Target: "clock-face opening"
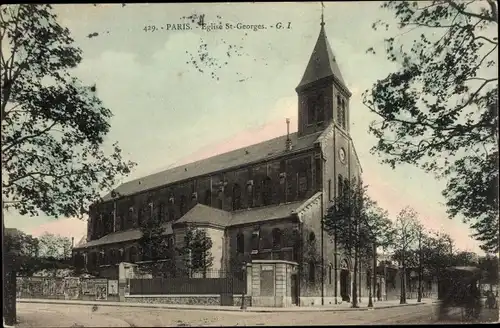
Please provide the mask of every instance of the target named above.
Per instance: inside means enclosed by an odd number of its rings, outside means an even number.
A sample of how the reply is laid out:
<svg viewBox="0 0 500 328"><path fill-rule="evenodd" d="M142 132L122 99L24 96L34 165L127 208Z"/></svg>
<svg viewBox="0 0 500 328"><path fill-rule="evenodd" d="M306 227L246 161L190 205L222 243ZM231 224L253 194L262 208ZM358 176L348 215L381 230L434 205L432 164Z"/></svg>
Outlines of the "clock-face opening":
<svg viewBox="0 0 500 328"><path fill-rule="evenodd" d="M339 153L340 161L343 163L345 163L345 159L346 155L345 150L342 148L340 148Z"/></svg>

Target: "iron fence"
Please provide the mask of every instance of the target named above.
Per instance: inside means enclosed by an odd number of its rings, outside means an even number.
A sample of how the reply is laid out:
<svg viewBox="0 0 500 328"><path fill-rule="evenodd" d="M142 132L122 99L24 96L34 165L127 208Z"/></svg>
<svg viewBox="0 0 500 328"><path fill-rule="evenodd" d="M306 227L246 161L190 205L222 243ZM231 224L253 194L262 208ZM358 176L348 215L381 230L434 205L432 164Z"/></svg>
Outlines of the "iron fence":
<svg viewBox="0 0 500 328"><path fill-rule="evenodd" d="M129 284L129 289L130 295L198 295L231 294L241 294L246 292L246 280L242 272L232 272L217 270L212 270L205 272L201 272L180 274L173 277L166 277L146 279L130 279Z"/></svg>

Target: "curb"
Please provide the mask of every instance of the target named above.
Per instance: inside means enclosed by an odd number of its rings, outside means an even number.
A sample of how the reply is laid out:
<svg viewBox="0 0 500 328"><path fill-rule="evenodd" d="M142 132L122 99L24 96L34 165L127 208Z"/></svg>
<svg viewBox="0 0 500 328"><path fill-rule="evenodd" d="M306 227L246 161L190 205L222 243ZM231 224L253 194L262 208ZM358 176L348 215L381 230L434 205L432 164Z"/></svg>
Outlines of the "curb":
<svg viewBox="0 0 500 328"><path fill-rule="evenodd" d="M426 302L388 305L370 308L366 307L352 308L322 308L308 307L280 308L255 308L249 307L243 310L238 307L221 307L193 306L186 307L173 304L155 304L143 303L111 302L74 301L58 302L53 300L27 299L18 299L17 303L35 303L50 304L71 305L94 306L92 305L103 306L134 307L145 308L183 310L211 311L234 312L276 313L297 312L337 312L360 311L369 311L409 306L416 306L437 303L435 302Z"/></svg>

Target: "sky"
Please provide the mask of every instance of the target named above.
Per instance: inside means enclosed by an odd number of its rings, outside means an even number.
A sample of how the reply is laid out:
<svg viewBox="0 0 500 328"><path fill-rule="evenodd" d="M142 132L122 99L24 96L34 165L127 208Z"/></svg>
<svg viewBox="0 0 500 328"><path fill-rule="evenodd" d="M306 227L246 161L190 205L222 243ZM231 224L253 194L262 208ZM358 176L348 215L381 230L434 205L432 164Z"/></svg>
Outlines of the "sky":
<svg viewBox="0 0 500 328"><path fill-rule="evenodd" d="M83 4L53 5L61 25L69 28L76 43L83 51L83 61L74 72L85 84L96 84L98 96L114 114L107 142L118 141L126 158L139 164L126 181L168 168L286 134L285 118L291 118L291 131L297 130L297 96L295 90L303 74L317 38L320 27L321 5L317 3L247 3L185 4L166 4L89 5ZM448 219L441 194L446 182L436 180L434 176L412 166L399 166L395 170L379 163L380 158L370 153L377 140L367 132L369 123L376 118L362 103L362 93L397 68L381 52L366 54L368 47L381 48L384 38L395 30L373 31L370 25L378 19L392 20L391 13L379 8L380 2L326 2L324 12L325 30L345 81L352 94L350 101L351 133L363 170L363 179L369 186L369 194L394 218L403 207L411 205L419 214L420 221L428 228L450 234L459 249L480 252L477 242L468 236L473 232L458 218ZM86 232L86 222L73 218L27 217L7 212L5 224L37 236L47 231L80 240ZM224 29L203 30L185 17L204 14L205 22L226 25L265 25L266 29ZM199 72L192 62L191 56L199 57L207 54ZM191 30L171 29L178 24L189 23ZM211 64L215 60L222 68Z"/></svg>

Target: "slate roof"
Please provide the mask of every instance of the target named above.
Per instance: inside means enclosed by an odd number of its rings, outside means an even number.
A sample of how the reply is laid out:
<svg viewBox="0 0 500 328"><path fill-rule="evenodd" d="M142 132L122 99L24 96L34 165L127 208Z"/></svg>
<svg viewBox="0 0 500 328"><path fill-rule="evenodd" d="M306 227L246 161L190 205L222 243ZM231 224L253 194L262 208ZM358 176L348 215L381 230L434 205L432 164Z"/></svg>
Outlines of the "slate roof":
<svg viewBox="0 0 500 328"><path fill-rule="evenodd" d="M321 79L332 76L336 77L341 84L345 87L345 83L336 60L329 43L323 25L322 26L317 41L301 81L298 87L300 87Z"/></svg>
<svg viewBox="0 0 500 328"><path fill-rule="evenodd" d="M241 210L233 212L228 212L201 204L195 206L177 221L164 224L166 228L165 235L173 234L172 225L180 223L203 223L218 226L222 228L227 227L279 219L286 218L294 214L294 212L310 200L300 201L291 203ZM76 250L129 241L140 239L143 233L138 229L129 229L131 230L122 231L109 234L97 240L91 241L83 245L79 245L74 248Z"/></svg>
<svg viewBox="0 0 500 328"><path fill-rule="evenodd" d="M297 201L299 202L288 203L275 206L269 206L233 212L233 216L230 222L229 226L233 226L245 224L253 223L278 219L286 218L294 214L296 209L300 207L305 201Z"/></svg>
<svg viewBox="0 0 500 328"><path fill-rule="evenodd" d="M173 224L184 223L203 223L215 225L222 227L227 226L230 222L232 218L232 213L226 211L201 204L197 204L183 216Z"/></svg>
<svg viewBox="0 0 500 328"><path fill-rule="evenodd" d="M291 152L285 149L286 134L279 137L262 142L208 158L166 170L125 183L116 188L115 191L119 196L126 196L173 183L223 170L246 165L259 161L283 156ZM313 146L321 132L319 132L298 138L297 133L290 134L290 138L292 142L292 152L304 150ZM103 197L104 201L112 199L111 193Z"/></svg>
<svg viewBox="0 0 500 328"><path fill-rule="evenodd" d="M142 232L138 229L128 229L130 230L121 231L108 234L99 239L90 241L82 245L78 245L73 249L75 250L89 248L108 244L112 244L140 239L142 236ZM163 224L165 228L165 235L173 234L172 227L172 223L171 222Z"/></svg>

